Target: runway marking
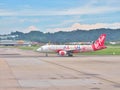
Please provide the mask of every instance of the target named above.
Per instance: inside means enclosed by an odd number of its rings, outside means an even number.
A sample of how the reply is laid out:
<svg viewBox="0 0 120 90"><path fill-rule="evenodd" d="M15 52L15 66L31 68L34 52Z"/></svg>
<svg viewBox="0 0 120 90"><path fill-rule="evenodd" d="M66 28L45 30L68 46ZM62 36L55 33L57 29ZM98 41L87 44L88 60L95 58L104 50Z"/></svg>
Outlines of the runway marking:
<svg viewBox="0 0 120 90"><path fill-rule="evenodd" d="M62 65L57 63L45 60L43 59L39 59L44 62L45 62L58 66L62 67L66 69L72 70L73 71L78 72L84 75L90 76L101 80L106 81L115 85L112 86L117 86L117 88L120 88L120 83L107 79L104 78L99 76L96 74L88 73L83 71L77 70L73 68Z"/></svg>
<svg viewBox="0 0 120 90"><path fill-rule="evenodd" d="M15 85L16 88L22 88L16 77L13 72L10 65L8 63L5 59L1 59L0 57L0 59L4 61L3 65L4 64L5 64L7 69L8 69L7 72L9 69L9 73L14 77L10 79L5 79L6 78L2 79L0 79L4 81L1 83L6 83L8 85L5 85L5 86L9 85L8 86L8 87L12 87L11 84ZM10 82L10 86L8 83ZM4 89L5 87L3 85L3 87ZM5 81L7 80L7 82ZM3 72L4 72L4 71L3 70ZM1 73L2 73L2 72L1 71ZM0 88L1 88L1 87L0 86Z"/></svg>

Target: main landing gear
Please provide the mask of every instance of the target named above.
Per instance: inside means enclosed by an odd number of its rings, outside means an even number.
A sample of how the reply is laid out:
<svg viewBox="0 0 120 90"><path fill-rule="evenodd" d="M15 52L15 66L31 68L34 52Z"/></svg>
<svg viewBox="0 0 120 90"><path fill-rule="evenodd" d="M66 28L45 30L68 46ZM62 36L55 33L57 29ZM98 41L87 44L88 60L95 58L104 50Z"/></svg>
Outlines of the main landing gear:
<svg viewBox="0 0 120 90"><path fill-rule="evenodd" d="M69 57L72 57L73 55L70 51L68 54Z"/></svg>
<svg viewBox="0 0 120 90"><path fill-rule="evenodd" d="M48 57L48 54L47 51L45 56Z"/></svg>

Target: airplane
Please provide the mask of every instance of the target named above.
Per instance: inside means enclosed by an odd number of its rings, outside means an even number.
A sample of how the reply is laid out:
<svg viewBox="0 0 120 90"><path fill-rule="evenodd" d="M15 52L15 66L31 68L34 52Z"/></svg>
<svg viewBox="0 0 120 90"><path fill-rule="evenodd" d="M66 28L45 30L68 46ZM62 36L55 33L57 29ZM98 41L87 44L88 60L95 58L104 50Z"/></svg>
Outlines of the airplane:
<svg viewBox="0 0 120 90"><path fill-rule="evenodd" d="M48 53L54 52L61 56L73 56L73 53L90 52L100 50L107 48L104 44L106 38L106 34L101 34L100 36L93 44L89 45L49 45L49 44L41 46L41 47L37 49L37 51L42 53L46 53L46 56L48 56Z"/></svg>

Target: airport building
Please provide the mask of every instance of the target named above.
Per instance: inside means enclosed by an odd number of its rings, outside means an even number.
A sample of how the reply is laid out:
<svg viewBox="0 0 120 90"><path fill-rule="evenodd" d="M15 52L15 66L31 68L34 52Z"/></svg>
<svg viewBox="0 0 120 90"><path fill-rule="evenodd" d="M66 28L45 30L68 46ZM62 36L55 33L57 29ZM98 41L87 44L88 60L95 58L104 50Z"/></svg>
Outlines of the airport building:
<svg viewBox="0 0 120 90"><path fill-rule="evenodd" d="M31 44L32 43L27 41L21 40L17 40L15 39L19 36L17 35L0 35L0 46L30 46Z"/></svg>
<svg viewBox="0 0 120 90"><path fill-rule="evenodd" d="M0 46L30 46L31 44L31 42L29 42L21 40L0 40Z"/></svg>

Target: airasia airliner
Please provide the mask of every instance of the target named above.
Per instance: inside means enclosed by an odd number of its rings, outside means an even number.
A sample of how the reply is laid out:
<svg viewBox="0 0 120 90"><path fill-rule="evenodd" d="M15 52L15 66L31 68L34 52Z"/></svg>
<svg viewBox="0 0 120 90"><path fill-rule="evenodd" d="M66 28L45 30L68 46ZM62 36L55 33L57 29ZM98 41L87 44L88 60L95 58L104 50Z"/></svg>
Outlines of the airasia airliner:
<svg viewBox="0 0 120 90"><path fill-rule="evenodd" d="M106 47L104 44L106 36L106 34L101 34L100 36L93 44L89 45L46 45L42 46L36 50L39 52L46 53L46 55L47 57L48 53L55 52L59 54L57 55L64 56L73 56L73 53L90 52L95 51L103 49L107 48Z"/></svg>

